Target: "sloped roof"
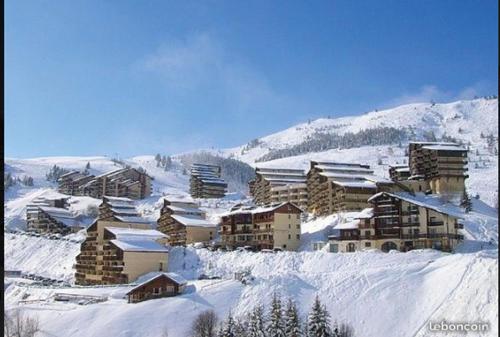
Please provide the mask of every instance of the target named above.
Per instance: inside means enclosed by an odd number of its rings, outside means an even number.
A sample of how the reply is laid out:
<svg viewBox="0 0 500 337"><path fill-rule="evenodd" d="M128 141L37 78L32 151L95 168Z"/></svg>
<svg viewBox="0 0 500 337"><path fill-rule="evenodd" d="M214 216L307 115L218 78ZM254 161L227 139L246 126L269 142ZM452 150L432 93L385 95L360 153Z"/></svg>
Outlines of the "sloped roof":
<svg viewBox="0 0 500 337"><path fill-rule="evenodd" d="M216 224L197 216L183 215L174 214L170 216L177 221L185 226L190 227L216 227Z"/></svg>
<svg viewBox="0 0 500 337"><path fill-rule="evenodd" d="M138 278L135 282L135 283L139 283L127 293L127 295L148 283L160 277L166 277L168 278L179 285L185 285L187 282L183 277L178 274L171 272L152 272L145 274Z"/></svg>
<svg viewBox="0 0 500 337"><path fill-rule="evenodd" d="M133 240L125 239L114 239L109 241L119 248L124 251L135 252L163 252L168 253L169 249L165 246L153 240L143 239L145 240L131 239Z"/></svg>
<svg viewBox="0 0 500 337"><path fill-rule="evenodd" d="M152 240L169 237L167 235L157 230L151 229L126 228L108 226L104 228L114 234L117 239L128 239L130 240L135 239L139 239L141 240L148 239Z"/></svg>
<svg viewBox="0 0 500 337"><path fill-rule="evenodd" d="M117 215L113 215L115 216L113 217L122 222L129 223L146 223L148 224L152 222L148 220L139 216L135 216Z"/></svg>

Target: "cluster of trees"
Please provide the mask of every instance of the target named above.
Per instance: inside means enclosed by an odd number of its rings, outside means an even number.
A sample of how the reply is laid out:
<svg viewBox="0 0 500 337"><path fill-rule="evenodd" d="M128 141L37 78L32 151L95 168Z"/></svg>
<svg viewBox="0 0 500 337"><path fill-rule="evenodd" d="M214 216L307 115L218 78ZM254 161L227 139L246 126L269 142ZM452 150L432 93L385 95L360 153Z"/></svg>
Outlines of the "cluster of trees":
<svg viewBox="0 0 500 337"><path fill-rule="evenodd" d="M68 173L70 171L69 170L62 168L56 165L54 165L49 171L46 175L46 180L52 182L57 182L58 179L64 174Z"/></svg>
<svg viewBox="0 0 500 337"><path fill-rule="evenodd" d="M256 138L257 139L253 139L249 142L242 148L241 153L242 155L251 149L256 147L263 143L263 142Z"/></svg>
<svg viewBox="0 0 500 337"><path fill-rule="evenodd" d="M4 337L34 337L37 333L41 331L40 328L38 319L35 317L30 317L24 314L18 309L10 314L4 311Z"/></svg>
<svg viewBox="0 0 500 337"><path fill-rule="evenodd" d="M255 173L253 168L249 165L233 158L227 158L207 152L198 152L196 153L185 154L180 156L180 160L186 171L186 174L192 164L197 163L201 163L220 166L221 168L221 175L228 185L228 191L246 191L248 188L248 182L255 178Z"/></svg>
<svg viewBox="0 0 500 337"><path fill-rule="evenodd" d="M21 184L25 186L34 186L34 181L32 177L30 176L26 176L26 175L21 178L12 176L10 173L4 173L4 190L8 190L9 188L18 184Z"/></svg>
<svg viewBox="0 0 500 337"><path fill-rule="evenodd" d="M156 166L158 167L162 167L166 171L170 170L172 167L172 160L170 156L160 155L161 154L156 154L155 156Z"/></svg>
<svg viewBox="0 0 500 337"><path fill-rule="evenodd" d="M317 132L307 137L303 142L286 149L273 149L263 156L257 159L256 162L261 162L313 152L318 152L338 148L352 148L364 146L370 146L392 144L396 144L408 140L408 132L404 129L398 129L391 127L378 127L359 131L355 133L348 132L342 135L335 134L331 133Z"/></svg>
<svg viewBox="0 0 500 337"><path fill-rule="evenodd" d="M212 310L201 313L194 321L192 325L191 336L194 337L354 337L354 332L352 327L346 324L331 324L330 314L321 303L317 296L308 315L302 320L296 305L290 298L285 305L279 296L275 294L272 300L269 311L266 315L264 306L257 305L247 316L240 319L235 319L230 313L224 321L218 324L218 318Z"/></svg>

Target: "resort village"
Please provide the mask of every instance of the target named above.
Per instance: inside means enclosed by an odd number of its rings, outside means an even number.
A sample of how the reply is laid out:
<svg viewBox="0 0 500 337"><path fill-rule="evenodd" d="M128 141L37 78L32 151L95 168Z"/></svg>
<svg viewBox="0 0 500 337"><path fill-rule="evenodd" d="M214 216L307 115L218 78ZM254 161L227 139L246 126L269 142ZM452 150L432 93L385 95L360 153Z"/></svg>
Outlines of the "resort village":
<svg viewBox="0 0 500 337"><path fill-rule="evenodd" d="M410 142L408 150L408 165L389 166L388 178L377 176L369 165L360 163L329 161L310 161L310 170L284 168L255 167L255 178L248 183L252 202L235 203L229 210L217 214L216 221L200 208L200 199L217 200L224 197L228 190L219 166L197 163L191 164L189 189L191 196L164 196L160 198L161 208L156 223L141 216L136 203L152 194L152 179L144 170L128 167L96 176L81 171L70 171L58 177L58 192L36 199L28 206L26 215L28 230L40 234L65 235L86 229L86 238L81 244L74 266L76 285L107 285L132 283L138 285L128 293L129 303L162 296L173 296L182 292L187 282L179 275L168 272L169 250L176 246L193 246L224 251L239 250L278 253L282 251L297 251L304 245L301 241L302 226L305 222L334 214L342 214L342 220L334 227L327 240L310 242L311 249L337 253L345 253L373 249L385 252L428 248L452 252L463 239L463 222L461 216L470 201L465 188L467 173L467 149L459 144L447 142ZM74 195L101 199L100 205L93 216L74 216L68 209L68 199Z"/></svg>

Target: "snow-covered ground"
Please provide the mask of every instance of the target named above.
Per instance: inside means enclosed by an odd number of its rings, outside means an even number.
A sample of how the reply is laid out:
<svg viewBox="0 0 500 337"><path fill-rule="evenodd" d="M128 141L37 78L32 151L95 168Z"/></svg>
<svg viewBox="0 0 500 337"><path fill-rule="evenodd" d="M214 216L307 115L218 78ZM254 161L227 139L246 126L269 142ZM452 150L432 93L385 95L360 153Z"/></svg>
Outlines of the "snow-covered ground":
<svg viewBox="0 0 500 337"><path fill-rule="evenodd" d="M491 153L481 135L493 134L498 138L498 115L497 100L478 99L447 104L413 104L354 117L312 121L260 139L259 146L243 151L244 146L216 152L238 158L254 166L298 168L308 169L310 160L332 160L370 164L378 175L388 177L388 164L405 164L405 145L375 146L310 153L256 164L254 160L273 150L296 144L317 131L341 134L378 126L404 127L411 125L416 131L432 130L438 137L444 133L471 143L469 155L469 177L466 181L470 196L480 195L480 200L473 199L473 211L465 215L465 240L454 255L428 250L418 250L407 253L369 251L343 254L334 254L323 251L311 251L311 242L325 240L332 229L347 214L337 214L309 221L302 226L301 253L288 252L275 254L235 252L226 253L177 248L172 250L169 259L169 268L190 280L188 291L182 296L149 301L137 304L127 304L123 297L129 287L81 288L53 289L19 284L13 279L5 279L5 303L8 310L19 307L40 318L42 328L47 335L70 336L159 336L167 329L170 337L186 336L192 319L203 310L214 309L221 318L231 310L237 317L246 314L259 300L268 303L274 291L296 298L304 315L315 295L319 295L336 320L351 322L358 336L426 336L427 321L489 321L492 329L483 336L497 336L498 274L498 212L495 208L498 198L498 156ZM45 175L54 164L67 169L83 170L90 162L90 173L99 174L121 167L107 157L48 157L28 159L5 159L5 170L16 177L30 176L34 178L34 187L17 185L5 192L4 225L6 229L25 228L25 207L36 198L54 193L55 185L46 181ZM5 268L73 282L73 265L84 233L74 234L66 240L51 240L47 238L5 233ZM167 171L157 166L153 156L146 155L123 160L125 164L146 169L153 178L153 195L136 203L140 214L153 222L158 218L163 197L168 195L187 196L189 178L175 160L173 169ZM19 300L47 298L57 292L65 292L110 296L107 302L85 306L47 302L19 304ZM234 193L221 200L197 200L212 221L235 204L251 201L240 193ZM77 214L85 214L89 205L97 205L101 201L87 197L70 197L70 209ZM232 279L235 271L249 270L256 279L252 284L246 286ZM221 276L222 280L195 280L202 274Z"/></svg>

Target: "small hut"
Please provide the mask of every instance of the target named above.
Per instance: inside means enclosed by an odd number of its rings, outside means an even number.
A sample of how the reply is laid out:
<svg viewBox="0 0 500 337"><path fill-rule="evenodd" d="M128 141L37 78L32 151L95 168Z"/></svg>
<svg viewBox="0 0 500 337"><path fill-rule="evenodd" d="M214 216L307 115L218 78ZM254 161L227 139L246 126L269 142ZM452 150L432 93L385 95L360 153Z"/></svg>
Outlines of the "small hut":
<svg viewBox="0 0 500 337"><path fill-rule="evenodd" d="M177 274L169 272L153 272L142 276L137 281L138 285L132 289L127 293L128 303L136 303L141 301L163 297L175 296L181 294L184 290L187 283L186 280Z"/></svg>

